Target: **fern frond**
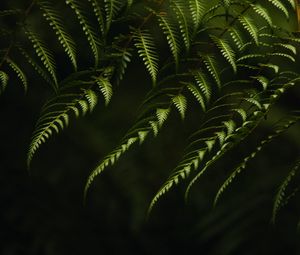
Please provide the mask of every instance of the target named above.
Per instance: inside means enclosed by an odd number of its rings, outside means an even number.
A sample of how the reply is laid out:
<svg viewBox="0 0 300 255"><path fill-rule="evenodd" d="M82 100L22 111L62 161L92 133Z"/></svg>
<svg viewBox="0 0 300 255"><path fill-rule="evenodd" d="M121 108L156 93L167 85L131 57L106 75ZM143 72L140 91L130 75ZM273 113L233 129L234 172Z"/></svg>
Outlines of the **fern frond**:
<svg viewBox="0 0 300 255"><path fill-rule="evenodd" d="M210 73L211 75L214 79L216 83L219 88L221 87L221 83L220 74L219 76L220 71L218 69L216 60L213 56L209 55L205 55L204 57L203 55L203 61L206 67Z"/></svg>
<svg viewBox="0 0 300 255"><path fill-rule="evenodd" d="M259 152L263 149L263 147L270 143L276 138L285 132L300 119L299 117L293 116L292 115L291 119L283 123L278 124L278 125L273 132L274 133L269 135L264 139L263 139L255 149L253 152L252 152L246 157L243 160L234 170L230 175L224 182L219 189L215 197L214 201L214 205L216 205L219 200L221 196L224 192L234 180L247 166L248 162L256 157Z"/></svg>
<svg viewBox="0 0 300 255"><path fill-rule="evenodd" d="M257 64L261 67L263 67L271 69L275 72L276 75L279 71L279 67L280 66L269 63L266 64L262 63Z"/></svg>
<svg viewBox="0 0 300 255"><path fill-rule="evenodd" d="M239 50L243 47L245 43L244 42L242 35L241 35L239 30L233 27L231 27L230 30L230 34L234 42Z"/></svg>
<svg viewBox="0 0 300 255"><path fill-rule="evenodd" d="M286 193L286 190L288 186L292 180L296 175L298 172L300 165L300 160L298 160L295 165L286 177L283 182L280 186L278 191L275 197L275 200L273 205L272 216L272 222L275 223L277 215L284 202Z"/></svg>
<svg viewBox="0 0 300 255"><path fill-rule="evenodd" d="M28 89L28 85L27 78L25 74L22 70L15 62L10 59L6 59L7 62L12 69L17 75L17 76L21 82L23 86L23 88L25 92L26 93Z"/></svg>
<svg viewBox="0 0 300 255"><path fill-rule="evenodd" d="M254 11L260 16L264 19L266 20L270 27L271 25L272 27L273 22L271 17L267 10L265 8L258 4L253 4L255 5L251 5Z"/></svg>
<svg viewBox="0 0 300 255"><path fill-rule="evenodd" d="M264 90L266 90L269 84L269 80L264 76L260 76L262 75L258 76L252 76L250 77L258 81L262 86Z"/></svg>
<svg viewBox="0 0 300 255"><path fill-rule="evenodd" d="M180 46L179 38L176 27L175 26L171 20L166 16L160 13L158 14L157 14L159 18L159 24L163 31L163 32L166 36L168 44L173 56L175 61L176 67L178 67L179 60Z"/></svg>
<svg viewBox="0 0 300 255"><path fill-rule="evenodd" d="M276 56L281 57L293 62L296 62L295 58L289 54L284 53L280 52L272 52L274 53L270 53L266 55L272 56Z"/></svg>
<svg viewBox="0 0 300 255"><path fill-rule="evenodd" d="M92 3L94 13L96 17L99 24L100 29L102 36L105 36L106 32L106 29L104 17L102 9L98 0L87 0Z"/></svg>
<svg viewBox="0 0 300 255"><path fill-rule="evenodd" d="M258 45L258 30L253 21L251 18L245 15L241 15L239 18L239 20L246 31L248 31L248 32L257 45Z"/></svg>
<svg viewBox="0 0 300 255"><path fill-rule="evenodd" d="M70 59L72 63L75 70L76 72L77 68L76 53L75 47L75 43L71 36L69 34L65 29L65 25L63 23L59 13L54 9L48 1L44 0L41 0L37 2L44 13L43 14L43 15L49 23L55 32L61 45L62 45L66 53Z"/></svg>
<svg viewBox="0 0 300 255"><path fill-rule="evenodd" d="M50 101L45 106L42 111L41 116L37 122L35 130L33 133L27 156L27 165L29 169L30 167L31 161L36 152L39 148L41 144L45 143L53 134L53 132L58 133L66 127L68 126L70 117L72 113L79 118L80 114L85 115L88 111L92 111L97 103L97 98L96 93L89 89L88 90L84 90L80 93L72 94L65 94L59 95Z"/></svg>
<svg viewBox="0 0 300 255"><path fill-rule="evenodd" d="M191 92L199 103L201 107L204 112L206 111L206 108L205 99L204 99L202 94L197 87L190 83L186 85L188 86L187 87Z"/></svg>
<svg viewBox="0 0 300 255"><path fill-rule="evenodd" d="M194 77L201 91L205 97L207 103L208 102L209 102L212 95L212 89L210 84L206 76L203 72L199 71L197 72L195 72Z"/></svg>
<svg viewBox="0 0 300 255"><path fill-rule="evenodd" d="M123 4L123 1L121 0L104 0L106 15L106 30L109 30L112 22L114 18L118 12L121 8Z"/></svg>
<svg viewBox="0 0 300 255"><path fill-rule="evenodd" d="M288 50L290 51L295 55L297 54L297 50L296 47L290 44L280 43L274 43L274 46L278 46Z"/></svg>
<svg viewBox="0 0 300 255"><path fill-rule="evenodd" d="M4 71L0 71L0 96L3 93L6 88L8 83L9 77Z"/></svg>
<svg viewBox="0 0 300 255"><path fill-rule="evenodd" d="M277 0L268 0L268 2L269 2L275 7L279 10L284 13L287 19L289 18L289 13L287 9L281 1Z"/></svg>
<svg viewBox="0 0 300 255"><path fill-rule="evenodd" d="M187 51L189 51L190 47L190 29L189 18L186 14L185 3L184 4L181 0L177 0L177 1L172 2L172 7L176 14L177 20L179 24L181 34Z"/></svg>
<svg viewBox="0 0 300 255"><path fill-rule="evenodd" d="M88 41L93 54L93 56L95 60L95 66L98 66L99 62L100 52L99 47L101 44L96 32L95 33L94 28L89 22L89 21L84 15L82 11L82 8L77 0L66 0L66 4L70 6L72 10L73 9L85 35Z"/></svg>
<svg viewBox="0 0 300 255"><path fill-rule="evenodd" d="M54 82L52 81L47 72L47 70L43 69L24 49L18 46L18 48L20 52L25 58L28 62L41 77L49 84L54 91L58 90Z"/></svg>
<svg viewBox="0 0 300 255"><path fill-rule="evenodd" d="M147 69L151 76L153 84L154 85L156 84L156 80L158 71L158 57L156 48L154 43L154 39L152 35L146 30L139 30L135 32L134 31L135 45L138 50L138 54L142 59Z"/></svg>
<svg viewBox="0 0 300 255"><path fill-rule="evenodd" d="M154 115L150 116L151 117L141 119L138 123L131 128L122 140L119 146L106 156L104 158L91 173L88 177L87 180L84 191L84 196L85 200L89 189L95 178L103 172L108 166L112 166L118 161L120 157L128 151L131 147L133 145L138 142L142 144L151 130L155 137L159 130L167 119L169 115L170 108L158 108L154 111Z"/></svg>
<svg viewBox="0 0 300 255"><path fill-rule="evenodd" d="M179 94L172 98L172 101L174 105L177 109L180 114L182 119L186 118L185 117L185 115L187 107L187 100L185 96L181 94Z"/></svg>
<svg viewBox="0 0 300 255"><path fill-rule="evenodd" d="M203 17L205 10L204 6L204 2L200 0L189 0L189 7L191 12L194 25L194 31L197 31L200 25L202 17Z"/></svg>
<svg viewBox="0 0 300 255"><path fill-rule="evenodd" d="M96 82L100 90L104 97L105 101L105 105L108 105L110 101L113 94L112 87L112 86L109 80L105 78L101 77L98 77L96 80Z"/></svg>
<svg viewBox="0 0 300 255"><path fill-rule="evenodd" d="M43 64L50 74L57 88L58 80L57 82L56 72L55 61L53 55L43 42L35 33L31 31L27 28L25 31L29 39L32 43L36 53L40 59Z"/></svg>
<svg viewBox="0 0 300 255"><path fill-rule="evenodd" d="M237 68L235 58L235 53L229 44L225 39L219 38L215 36L211 36L212 39L221 52L223 56L229 63L232 67L235 73L237 70Z"/></svg>

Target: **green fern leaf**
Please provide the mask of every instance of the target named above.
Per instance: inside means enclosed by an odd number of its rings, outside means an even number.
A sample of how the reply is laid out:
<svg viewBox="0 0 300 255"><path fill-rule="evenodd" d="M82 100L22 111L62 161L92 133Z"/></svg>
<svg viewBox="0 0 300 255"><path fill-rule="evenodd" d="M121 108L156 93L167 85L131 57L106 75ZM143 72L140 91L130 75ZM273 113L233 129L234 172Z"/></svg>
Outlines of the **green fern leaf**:
<svg viewBox="0 0 300 255"><path fill-rule="evenodd" d="M135 43L136 48L138 49L138 53L139 55L142 59L147 69L151 76L153 84L154 85L156 84L156 80L158 71L158 57L156 48L154 44L154 40L152 36L148 31L144 30L143 31L139 30L138 31L134 33Z"/></svg>
<svg viewBox="0 0 300 255"><path fill-rule="evenodd" d="M209 102L212 95L212 91L211 86L209 83L207 78L205 74L199 71L194 74L195 81L196 79L197 84L199 87L204 96L205 96L206 102Z"/></svg>
<svg viewBox="0 0 300 255"><path fill-rule="evenodd" d="M269 84L269 81L266 77L262 76L252 76L250 77L258 81L262 86L264 90L266 90Z"/></svg>
<svg viewBox="0 0 300 255"><path fill-rule="evenodd" d="M95 93L91 90L83 90L81 93L73 94L68 93L59 95L47 103L41 112L41 116L37 122L35 130L33 133L27 156L27 165L29 169L33 157L39 148L41 144L45 143L53 134L53 132L58 133L66 127L68 126L70 117L72 113L77 117L81 114L84 115L89 111L93 110L97 102L97 97Z"/></svg>
<svg viewBox="0 0 300 255"><path fill-rule="evenodd" d="M202 94L197 87L192 84L187 84L187 87L191 92L199 103L204 113L206 110L206 108L205 99L204 99Z"/></svg>
<svg viewBox="0 0 300 255"><path fill-rule="evenodd" d="M279 67L280 66L269 63L266 64L262 63L257 64L262 67L269 68L273 70L275 70L273 71L277 74L279 71Z"/></svg>
<svg viewBox="0 0 300 255"><path fill-rule="evenodd" d="M274 46L278 46L286 49L290 51L295 55L297 54L297 50L296 47L290 44L278 43L274 43Z"/></svg>
<svg viewBox="0 0 300 255"><path fill-rule="evenodd" d="M294 0L287 0L294 10L295 8L296 10L296 1Z"/></svg>
<svg viewBox="0 0 300 255"><path fill-rule="evenodd" d="M68 4L74 11L81 25L83 31L89 43L91 50L92 50L95 61L95 66L98 66L99 62L99 58L100 54L99 47L101 44L98 37L96 32L94 30L93 26L90 24L88 19L83 15L82 11L83 9L77 0L66 0L66 4Z"/></svg>
<svg viewBox="0 0 300 255"><path fill-rule="evenodd" d="M109 80L101 77L98 77L96 81L99 88L104 97L105 101L105 105L108 105L110 101L113 94L112 87L112 86Z"/></svg>
<svg viewBox="0 0 300 255"><path fill-rule="evenodd" d="M211 36L212 40L214 41L216 45L220 50L225 59L227 60L232 67L235 73L237 70L235 59L235 54L234 52L228 43L225 39L214 37L216 36Z"/></svg>
<svg viewBox="0 0 300 255"><path fill-rule="evenodd" d="M275 52L271 53L265 54L271 56L276 56L280 57L285 58L290 61L295 62L296 62L295 58L289 54L284 53L280 52Z"/></svg>
<svg viewBox="0 0 300 255"><path fill-rule="evenodd" d="M179 0L172 2L172 7L176 14L177 19L179 24L180 30L185 46L186 50L189 51L190 47L190 29L189 18L186 14L185 3L180 0Z"/></svg>
<svg viewBox="0 0 300 255"><path fill-rule="evenodd" d="M20 80L23 86L23 88L25 92L26 93L28 89L28 84L27 79L25 74L17 64L10 59L6 59L7 62L12 69L17 75L17 76Z"/></svg>
<svg viewBox="0 0 300 255"><path fill-rule="evenodd" d="M258 30L253 21L250 17L243 15L242 14L239 18L239 20L244 28L247 30L250 35L257 45L258 45Z"/></svg>
<svg viewBox="0 0 300 255"><path fill-rule="evenodd" d="M55 92L57 89L56 85L53 82L49 76L47 72L48 71L44 69L32 58L31 57L25 50L20 47L18 47L18 48L20 52L25 58L28 62L41 77L52 87Z"/></svg>
<svg viewBox="0 0 300 255"><path fill-rule="evenodd" d="M94 13L97 18L102 36L104 36L106 34L106 30L104 17L103 14L102 9L99 2L97 1L99 0L87 0L92 3Z"/></svg>
<svg viewBox="0 0 300 255"><path fill-rule="evenodd" d="M268 2L269 2L275 7L279 10L284 13L287 19L289 18L289 13L287 9L281 1L277 0L268 0Z"/></svg>
<svg viewBox="0 0 300 255"><path fill-rule="evenodd" d="M163 31L166 36L169 46L175 61L176 65L177 68L178 66L179 61L180 45L179 38L176 27L175 26L169 18L162 14L157 14L159 18L159 24Z"/></svg>
<svg viewBox="0 0 300 255"><path fill-rule="evenodd" d="M114 18L117 14L118 12L121 8L123 4L123 1L119 0L104 0L105 5L106 17L106 29L109 30L112 22Z"/></svg>
<svg viewBox="0 0 300 255"><path fill-rule="evenodd" d="M212 56L208 55L204 55L206 56L203 56L203 61L206 67L216 82L217 85L220 89L221 85L221 82L219 73L221 72L218 69L216 59Z"/></svg>
<svg viewBox="0 0 300 255"><path fill-rule="evenodd" d="M156 110L156 114L158 121L159 126L162 126L163 124L167 119L170 112L170 109L169 108L165 109L161 108L159 108Z"/></svg>
<svg viewBox="0 0 300 255"><path fill-rule="evenodd" d="M239 50L243 47L245 43L244 42L243 37L241 35L239 30L233 27L231 27L230 30L230 34L234 42Z"/></svg>
<svg viewBox="0 0 300 255"><path fill-rule="evenodd" d="M54 58L52 54L42 41L38 36L27 28L25 31L29 39L32 43L36 53L50 74L57 88L58 81L57 83L57 81L55 63Z"/></svg>
<svg viewBox="0 0 300 255"><path fill-rule="evenodd" d="M8 83L9 77L4 71L0 71L0 96L3 93L6 88Z"/></svg>
<svg viewBox="0 0 300 255"><path fill-rule="evenodd" d="M72 63L75 70L76 72L77 68L76 53L75 47L75 43L69 34L66 32L65 27L59 14L51 5L48 1L42 0L38 1L38 5L39 4L41 9L43 10L44 14L43 14L47 21L49 21L50 26L52 27L58 37L58 39L60 43L63 47L66 53L70 59Z"/></svg>
<svg viewBox="0 0 300 255"><path fill-rule="evenodd" d="M175 106L180 114L182 119L186 118L185 117L185 115L187 107L187 99L181 94L178 95L172 98L172 101Z"/></svg>
<svg viewBox="0 0 300 255"><path fill-rule="evenodd" d="M279 188L279 189L276 195L273 207L272 216L272 221L274 224L278 213L278 212L282 206L282 205L284 202L286 190L288 186L292 180L296 175L298 172L300 165L300 161L298 161L286 177L285 179Z"/></svg>
<svg viewBox="0 0 300 255"><path fill-rule="evenodd" d="M271 27L273 23L273 22L271 17L268 12L265 8L258 4L254 4L256 5L251 5L254 11L260 16L267 21L267 22Z"/></svg>
<svg viewBox="0 0 300 255"><path fill-rule="evenodd" d="M192 16L193 21L194 25L194 31L197 31L200 25L202 17L203 17L205 10L204 6L204 2L200 0L189 0L189 5Z"/></svg>

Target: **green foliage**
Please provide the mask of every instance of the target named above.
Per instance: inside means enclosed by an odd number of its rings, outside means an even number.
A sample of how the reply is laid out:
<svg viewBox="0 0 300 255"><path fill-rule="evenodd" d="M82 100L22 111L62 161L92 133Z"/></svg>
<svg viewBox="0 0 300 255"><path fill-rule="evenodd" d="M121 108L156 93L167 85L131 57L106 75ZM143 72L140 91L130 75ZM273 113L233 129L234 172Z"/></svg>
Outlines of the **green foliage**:
<svg viewBox="0 0 300 255"><path fill-rule="evenodd" d="M100 161L88 176L84 192L85 196L97 176L109 167L116 165L121 156L125 155L132 147L142 145L147 138L156 138L163 127L170 128L166 122L173 111L178 111L182 121L190 122L189 114L201 113L199 119L192 121L193 131L182 157L171 174L153 198L149 208L149 214L160 198L177 185L187 181L186 197L194 186L215 163L220 161L237 146L245 143L246 138L258 132L261 124L274 108L280 106L280 98L290 89L294 89L299 81L299 74L294 72L297 66L297 51L300 40L296 35L278 26L273 10L279 11L289 20L292 8L296 8L293 1L273 0L256 2L222 0L209 2L200 0L123 1L119 0L67 0L61 11L52 0L33 1L27 10L4 10L0 12L0 19L7 16L20 17L14 28L1 27L1 39L4 45L0 52L0 95L4 91L10 78L14 76L18 77L26 92L28 85L26 73L30 67L36 71L36 78L40 78L51 86L55 94L43 107L32 136L28 154L28 168L39 147L55 134L61 133L68 125L70 121L94 110L103 96L104 105L108 105L122 80L130 72L127 68L133 60L140 58L150 76L153 87L149 86L147 77L136 81L146 92L137 119L117 146ZM215 199L215 203L240 172L245 169L250 160L254 160L264 145L271 142L296 122L295 116L289 115L283 125L274 127L271 134L267 135L249 155L241 159L239 164L220 187ZM35 6L49 24L45 31L52 29L62 51L45 43L45 34L38 31L28 18ZM284 200L284 193L296 170L293 170L282 184L276 197L273 213L274 219ZM72 10L76 30L83 30L83 35L70 36L71 28L63 22L64 12ZM61 63L60 54L67 55L74 70L59 77L56 62L61 66L70 64ZM82 39L86 39L94 60L94 66L79 57L87 51L78 47ZM35 54L27 48L28 42L32 43ZM21 55L23 61L15 61Z"/></svg>

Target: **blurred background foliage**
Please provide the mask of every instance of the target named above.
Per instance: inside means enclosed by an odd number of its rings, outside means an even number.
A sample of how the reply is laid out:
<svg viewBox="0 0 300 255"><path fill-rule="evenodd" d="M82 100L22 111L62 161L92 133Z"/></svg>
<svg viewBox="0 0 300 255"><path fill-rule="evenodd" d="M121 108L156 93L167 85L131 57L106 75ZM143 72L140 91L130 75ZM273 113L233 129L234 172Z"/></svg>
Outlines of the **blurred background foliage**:
<svg viewBox="0 0 300 255"><path fill-rule="evenodd" d="M34 80L34 74L29 75L30 88L26 97L13 78L7 90L0 98L0 138L1 142L0 153L0 254L6 255L23 254L39 254L52 255L75 254L187 254L196 253L213 255L300 254L299 236L295 224L299 220L300 210L298 203L290 203L281 211L276 225L270 224L273 198L280 182L291 167L300 150L299 125L294 127L287 133L266 147L263 151L246 169L224 195L215 209L212 205L215 193L222 182L237 163L236 159L241 158L255 148L257 142L270 127L270 118L265 121L259 131L212 168L195 186L186 204L183 198L183 188L179 186L163 198L147 220L146 214L149 203L157 190L168 176L182 154L182 149L186 144L187 135L192 128L175 116L171 116L168 125L173 129L163 129L158 138L147 142L137 150L132 150L114 167L96 179L85 206L83 204L83 189L89 172L97 163L96 159L100 159L114 147L135 119L138 107L151 82L145 79L145 71L139 61L133 61L130 66L126 78L120 85L108 108L100 107L92 114L80 119L59 136L56 136L43 146L34 162L30 174L26 169L26 154L32 131L42 103L49 95L43 84ZM281 99L283 105L289 108L299 105L299 91L294 90ZM0 1L1 9L19 7L28 3L21 1ZM273 110L272 116L276 119L286 110L281 107ZM64 76L64 70L69 68L62 59L58 69ZM186 117L196 121L199 114L196 110ZM39 27L40 17L33 15L30 20ZM294 29L296 22L295 18L288 24L283 22L284 26ZM56 45L50 34L45 34L51 44ZM89 56L83 56L88 61Z"/></svg>

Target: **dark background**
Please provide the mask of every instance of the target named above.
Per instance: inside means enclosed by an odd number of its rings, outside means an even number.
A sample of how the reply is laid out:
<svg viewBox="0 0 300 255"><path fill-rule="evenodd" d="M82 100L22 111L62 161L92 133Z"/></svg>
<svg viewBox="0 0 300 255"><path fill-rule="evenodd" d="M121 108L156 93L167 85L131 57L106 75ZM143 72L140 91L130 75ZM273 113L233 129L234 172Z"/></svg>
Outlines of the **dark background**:
<svg viewBox="0 0 300 255"><path fill-rule="evenodd" d="M212 168L194 187L186 204L183 198L185 185L180 185L161 199L147 220L146 213L151 199L179 161L187 141L188 131L193 129L198 114L191 110L187 117L189 121L183 123L175 113L157 138L148 140L145 144L132 150L119 161L117 165L106 170L101 176L97 177L88 195L87 203L83 206L83 190L87 176L100 159L114 147L134 122L139 104L151 85L140 62L134 60L129 68L127 77L116 90L111 103L106 109L101 101L94 113L72 123L66 131L48 141L40 150L34 159L30 173L26 170L26 155L35 122L39 115L39 109L49 94L45 85L34 79L34 74L29 73L30 88L28 94L24 95L20 83L12 77L7 90L0 99L0 255L31 254L59 255L66 254L166 254L170 253L222 255L284 254L293 255L300 254L299 235L296 227L300 214L300 209L296 198L280 212L276 226L270 223L273 199L279 185L288 172L299 153L299 126L295 126L289 132L266 147L260 155L254 160L225 193L215 209L212 205L215 192L242 157L254 148L259 140L270 128L269 119L262 124L258 132ZM275 119L283 115L286 109L299 105L299 91L295 90L286 95L272 113L271 119ZM62 59L59 65L64 66Z"/></svg>

